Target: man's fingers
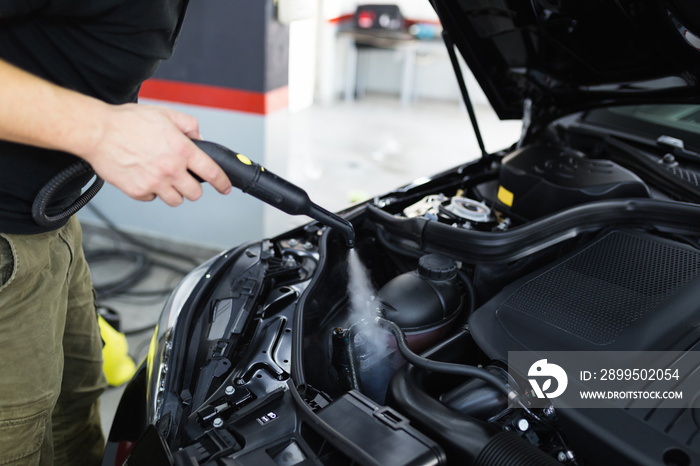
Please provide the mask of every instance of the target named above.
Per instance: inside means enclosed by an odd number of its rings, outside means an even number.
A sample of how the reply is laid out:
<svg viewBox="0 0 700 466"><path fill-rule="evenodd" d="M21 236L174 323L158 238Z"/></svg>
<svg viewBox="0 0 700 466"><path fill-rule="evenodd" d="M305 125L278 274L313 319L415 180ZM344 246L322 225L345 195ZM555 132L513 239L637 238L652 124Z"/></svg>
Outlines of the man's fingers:
<svg viewBox="0 0 700 466"><path fill-rule="evenodd" d="M134 199L146 201L159 197L167 204L173 206L180 205L184 199L195 200L201 197L202 188L192 174L209 183L224 195L231 191L231 183L221 168L191 141L200 138L199 125L195 117L168 108L125 104L121 106L109 107L113 109L106 129L96 148L85 158L102 178L120 189Z"/></svg>
<svg viewBox="0 0 700 466"><path fill-rule="evenodd" d="M178 206L182 204L184 200L183 195L174 188L171 187L166 189L162 192L157 195L167 204L172 207Z"/></svg>
<svg viewBox="0 0 700 466"><path fill-rule="evenodd" d="M131 195L129 196L136 200L147 202L152 201L157 198L157 194L151 193L153 194L135 195Z"/></svg>
<svg viewBox="0 0 700 466"><path fill-rule="evenodd" d="M203 180L210 183L218 191L223 194L228 194L231 190L231 183L229 179L218 164L215 162L207 155L199 149L197 149L197 154L190 159L188 165L189 170L196 174Z"/></svg>
<svg viewBox="0 0 700 466"><path fill-rule="evenodd" d="M190 115L167 108L163 108L166 114L179 130L191 139L202 139L199 131L198 120L194 117Z"/></svg>
<svg viewBox="0 0 700 466"><path fill-rule="evenodd" d="M186 173L174 182L174 186L177 191L185 198L191 201L194 201L200 198L202 194L202 188L199 182L188 173Z"/></svg>

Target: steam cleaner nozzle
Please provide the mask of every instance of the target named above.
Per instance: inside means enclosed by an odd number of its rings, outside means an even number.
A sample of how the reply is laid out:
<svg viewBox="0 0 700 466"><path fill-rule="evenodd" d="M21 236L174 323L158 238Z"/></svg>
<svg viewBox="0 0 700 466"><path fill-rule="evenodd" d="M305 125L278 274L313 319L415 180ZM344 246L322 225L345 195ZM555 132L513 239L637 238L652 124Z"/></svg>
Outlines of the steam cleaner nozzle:
<svg viewBox="0 0 700 466"><path fill-rule="evenodd" d="M352 224L347 220L324 209L311 201L304 190L269 171L246 157L218 144L209 141L193 140L195 144L218 164L228 176L232 185L272 206L277 208L291 215L306 215L332 228L339 230L349 248L354 247L354 230Z"/></svg>
<svg viewBox="0 0 700 466"><path fill-rule="evenodd" d="M317 220L321 223L337 230L343 235L347 248L354 248L354 243L355 235L353 225L348 220L330 212L314 203L311 203L310 210L306 215Z"/></svg>

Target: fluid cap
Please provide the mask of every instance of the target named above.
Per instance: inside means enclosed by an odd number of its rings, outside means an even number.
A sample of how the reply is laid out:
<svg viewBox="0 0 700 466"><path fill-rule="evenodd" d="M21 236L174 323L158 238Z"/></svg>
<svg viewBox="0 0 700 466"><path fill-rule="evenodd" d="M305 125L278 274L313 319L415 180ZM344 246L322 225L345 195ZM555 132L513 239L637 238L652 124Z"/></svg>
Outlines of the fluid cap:
<svg viewBox="0 0 700 466"><path fill-rule="evenodd" d="M447 257L436 254L429 254L421 257L419 260L418 272L423 277L432 280L448 280L457 276L457 266L455 261Z"/></svg>

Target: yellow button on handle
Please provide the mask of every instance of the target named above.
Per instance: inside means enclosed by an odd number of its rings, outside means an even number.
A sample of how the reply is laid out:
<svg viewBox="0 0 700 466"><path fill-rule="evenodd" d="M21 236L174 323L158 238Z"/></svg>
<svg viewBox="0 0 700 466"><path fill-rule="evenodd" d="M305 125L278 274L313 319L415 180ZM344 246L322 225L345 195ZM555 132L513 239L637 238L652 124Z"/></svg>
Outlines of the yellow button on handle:
<svg viewBox="0 0 700 466"><path fill-rule="evenodd" d="M237 154L237 157L239 161L246 165L252 165L252 161L247 157L246 156L241 154Z"/></svg>

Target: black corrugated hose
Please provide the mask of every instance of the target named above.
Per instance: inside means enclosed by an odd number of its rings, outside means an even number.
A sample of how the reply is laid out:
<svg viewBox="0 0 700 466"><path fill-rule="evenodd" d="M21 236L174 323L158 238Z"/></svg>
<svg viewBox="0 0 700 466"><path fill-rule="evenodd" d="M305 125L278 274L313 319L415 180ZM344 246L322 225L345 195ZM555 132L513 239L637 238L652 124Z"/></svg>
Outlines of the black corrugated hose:
<svg viewBox="0 0 700 466"><path fill-rule="evenodd" d="M91 166L86 161L79 161L69 166L60 172L49 181L39 192L35 198L32 207L32 215L33 219L39 226L52 228L58 226L72 215L76 213L92 199L103 186L104 182L99 176L95 175L95 181L86 191L82 193L78 199L65 210L54 216L49 216L47 212L50 202L55 194L68 183L83 175L94 174Z"/></svg>

